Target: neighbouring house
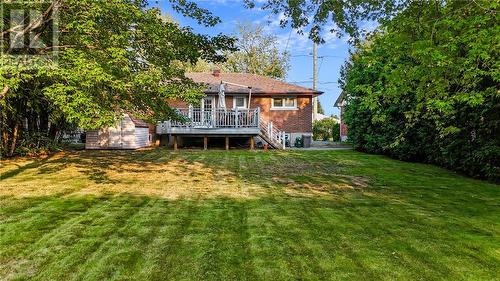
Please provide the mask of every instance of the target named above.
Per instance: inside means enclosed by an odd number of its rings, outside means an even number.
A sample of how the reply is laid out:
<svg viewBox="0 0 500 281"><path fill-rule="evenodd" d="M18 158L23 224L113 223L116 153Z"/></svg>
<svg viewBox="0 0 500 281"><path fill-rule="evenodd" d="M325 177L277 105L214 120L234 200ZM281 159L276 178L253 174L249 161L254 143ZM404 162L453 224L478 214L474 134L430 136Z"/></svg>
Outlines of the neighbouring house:
<svg viewBox="0 0 500 281"><path fill-rule="evenodd" d="M86 140L85 149L136 149L150 146L155 132L155 127L141 120L134 118L127 114L125 114L120 122L116 126L95 130L86 131Z"/></svg>
<svg viewBox="0 0 500 281"><path fill-rule="evenodd" d="M205 149L210 138L224 138L227 150L230 138L247 138L249 144L253 148L255 140L260 141L278 149L284 148L286 144L292 145L297 137L312 136L312 99L322 94L323 92L317 91L259 75L244 73L223 73L216 70L211 73L189 73L185 75L198 83L206 84L205 96L199 105L193 106L177 100L171 102L171 106L177 108L179 114L185 116L188 122L163 121L158 124L156 133L164 137L169 136L169 142L176 148L184 138L202 138Z"/></svg>
<svg viewBox="0 0 500 281"><path fill-rule="evenodd" d="M345 97L345 92L342 92L340 96L338 98L335 103L335 107L338 107L340 110L340 135L341 141L346 141L348 138L348 128L344 120L344 113L346 104Z"/></svg>

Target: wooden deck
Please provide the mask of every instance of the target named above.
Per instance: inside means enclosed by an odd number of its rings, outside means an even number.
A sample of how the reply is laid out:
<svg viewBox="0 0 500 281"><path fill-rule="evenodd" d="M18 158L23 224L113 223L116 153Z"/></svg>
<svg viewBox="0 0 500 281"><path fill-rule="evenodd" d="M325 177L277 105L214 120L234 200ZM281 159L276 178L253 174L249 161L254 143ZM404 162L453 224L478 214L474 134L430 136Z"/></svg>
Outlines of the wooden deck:
<svg viewBox="0 0 500 281"><path fill-rule="evenodd" d="M156 130L158 135L169 135L173 137L173 148L177 149L178 137L203 137L204 141L204 149L207 149L208 138L212 137L224 137L226 150L229 148L229 137L249 137L250 143L250 148L254 149L254 137L258 136L272 147L278 149L285 149L285 133L279 130L273 126L272 122L266 122L260 118L260 109L214 109L208 110L192 108L177 109L179 114L183 120L177 121L169 121L159 122Z"/></svg>
<svg viewBox="0 0 500 281"><path fill-rule="evenodd" d="M180 116L185 120L179 121L170 121L160 122L157 126L157 134L185 135L200 136L206 135L215 136L237 135L240 136L255 136L260 134L260 109L221 109L205 110L197 108L188 108L186 109L178 109Z"/></svg>

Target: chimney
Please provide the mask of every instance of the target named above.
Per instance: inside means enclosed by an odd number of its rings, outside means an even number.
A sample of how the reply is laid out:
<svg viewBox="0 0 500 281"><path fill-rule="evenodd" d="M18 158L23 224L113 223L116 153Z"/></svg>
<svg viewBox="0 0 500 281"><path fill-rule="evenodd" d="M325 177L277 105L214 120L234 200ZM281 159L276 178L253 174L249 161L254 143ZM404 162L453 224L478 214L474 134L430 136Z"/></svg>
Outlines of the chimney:
<svg viewBox="0 0 500 281"><path fill-rule="evenodd" d="M217 69L213 69L213 76L216 77L220 77L221 71L220 69L216 68Z"/></svg>

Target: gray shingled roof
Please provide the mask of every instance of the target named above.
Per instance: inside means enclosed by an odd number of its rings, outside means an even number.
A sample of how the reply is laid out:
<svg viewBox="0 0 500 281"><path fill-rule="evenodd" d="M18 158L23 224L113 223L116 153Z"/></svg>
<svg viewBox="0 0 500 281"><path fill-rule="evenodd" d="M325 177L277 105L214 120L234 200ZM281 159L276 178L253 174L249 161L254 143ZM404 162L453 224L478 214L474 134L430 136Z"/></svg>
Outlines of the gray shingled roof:
<svg viewBox="0 0 500 281"><path fill-rule="evenodd" d="M130 117L135 126L138 127L149 128L149 124L142 120L134 118L131 115Z"/></svg>

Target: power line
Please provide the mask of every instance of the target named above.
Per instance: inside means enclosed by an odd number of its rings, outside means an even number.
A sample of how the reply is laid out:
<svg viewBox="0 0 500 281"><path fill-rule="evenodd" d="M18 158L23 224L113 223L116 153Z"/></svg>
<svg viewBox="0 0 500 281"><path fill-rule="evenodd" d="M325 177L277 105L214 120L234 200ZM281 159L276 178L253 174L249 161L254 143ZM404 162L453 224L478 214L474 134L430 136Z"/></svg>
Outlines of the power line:
<svg viewBox="0 0 500 281"><path fill-rule="evenodd" d="M318 69L318 73L321 73L321 70L324 59L324 57L319 57L320 59L320 64Z"/></svg>
<svg viewBox="0 0 500 281"><path fill-rule="evenodd" d="M292 81L286 83L299 84L308 84L313 82L313 80L309 80L305 81ZM322 85L331 84L338 84L338 82L332 81L326 81L322 82L317 82L317 83Z"/></svg>
<svg viewBox="0 0 500 281"><path fill-rule="evenodd" d="M298 54L300 55L292 55L289 57L312 57L312 55Z"/></svg>
<svg viewBox="0 0 500 281"><path fill-rule="evenodd" d="M324 56L319 56L316 58L345 58L341 56L329 55L322 55ZM292 55L289 57L313 57L313 54L298 54L296 55Z"/></svg>

